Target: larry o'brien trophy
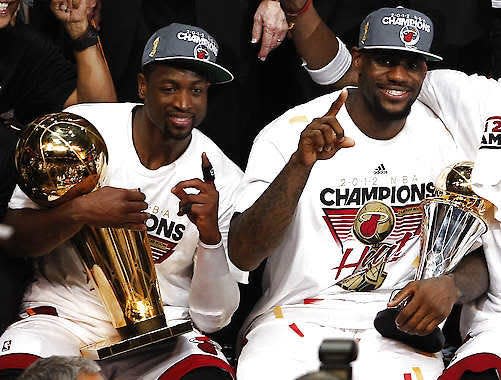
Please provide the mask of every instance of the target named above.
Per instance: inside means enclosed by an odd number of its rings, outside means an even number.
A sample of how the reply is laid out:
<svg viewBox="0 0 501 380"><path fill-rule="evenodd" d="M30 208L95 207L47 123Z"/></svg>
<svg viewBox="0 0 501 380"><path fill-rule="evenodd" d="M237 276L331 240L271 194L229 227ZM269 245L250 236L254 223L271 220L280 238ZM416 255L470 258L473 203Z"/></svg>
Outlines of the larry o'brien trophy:
<svg viewBox="0 0 501 380"><path fill-rule="evenodd" d="M81 348L82 356L93 359L102 359L146 348L192 330L191 322L187 321L173 326L168 326L165 319L151 250L146 232L121 228L99 228L86 226L71 240L77 249L90 277L98 290L102 301L119 336L103 337L103 341ZM75 114L61 112L40 117L28 125L17 145L15 160L19 176L19 186L33 201L43 207L52 207L98 188L105 180L108 155L105 143L98 131L89 121Z"/></svg>
<svg viewBox="0 0 501 380"><path fill-rule="evenodd" d="M463 257L469 253L472 247L479 237L487 231L487 224L484 219L486 212L489 207L489 202L480 197L473 192L471 184L471 174L473 167L473 162L463 161L452 164L443 170L436 181L436 193L434 197L427 198L422 202L423 216L421 227L421 245L419 257L419 265L414 279L419 280L437 277L449 273L456 267ZM396 327L395 319L399 312L405 305L406 301L395 308L386 309L378 313L374 322L375 327L383 336L401 341L425 352L437 352L442 349L445 339L440 328L436 328L431 334L424 336L411 335L403 332Z"/></svg>

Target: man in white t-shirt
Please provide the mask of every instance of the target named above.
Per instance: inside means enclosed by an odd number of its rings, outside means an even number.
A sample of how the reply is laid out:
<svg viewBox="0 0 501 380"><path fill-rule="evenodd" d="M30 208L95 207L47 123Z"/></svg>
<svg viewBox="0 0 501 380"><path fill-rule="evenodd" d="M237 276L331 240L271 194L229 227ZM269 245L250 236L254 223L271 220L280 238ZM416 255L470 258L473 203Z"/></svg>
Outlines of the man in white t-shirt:
<svg viewBox="0 0 501 380"><path fill-rule="evenodd" d="M487 261L489 274L489 287L486 294L475 302L464 306L461 318L461 333L465 341L440 379L498 379L496 372L501 372L501 351L496 339L499 334L499 318L501 310L501 279L498 274L501 245L501 174L497 167L501 150L501 138L499 100L501 96L501 86L498 81L475 75L469 76L461 72L449 70L434 70L427 73L418 99L431 108L444 123L458 145L467 158L476 163L472 175L472 185L476 192L493 203L496 211L494 217L490 220L488 231L482 238L483 247ZM295 29L292 35L299 53L305 60L307 70L316 82L325 85L332 85L336 88L357 83L358 79L355 71L352 66L352 58L344 45L322 21L313 7L302 16L296 19ZM366 27L372 27L363 23L361 27L361 37ZM288 6L294 6L295 0L286 0Z"/></svg>
<svg viewBox="0 0 501 380"><path fill-rule="evenodd" d="M184 24L172 24L157 31L146 44L142 60L142 71L138 76L138 91L145 104L121 103L83 104L66 109L89 120L103 136L109 154L106 186L50 209L39 209L17 188L9 204L10 209L5 222L14 226L15 232L9 251L14 255L38 256L38 269L35 281L25 294L23 308L30 311L20 314L20 320L9 327L0 338L0 369L5 371L24 368L39 357L55 355L80 355L80 347L117 334L94 288L87 278L70 240L84 225L133 228L147 231L151 245L167 322L192 318L196 330L180 336L172 350L160 347L142 354L132 355L123 360L107 360L101 364L105 373L128 379L233 379L233 372L219 346L204 334L216 331L228 324L240 300L236 279L241 272L229 268L225 249L235 190L241 178L242 172L212 141L196 128L206 115L209 84L232 81L234 75L216 63L218 48L216 41L203 29ZM215 178L203 174L203 167L212 166Z"/></svg>
<svg viewBox="0 0 501 380"><path fill-rule="evenodd" d="M293 108L267 126L256 138L236 201L236 214L232 220L229 239L230 258L240 269L253 270L266 260L263 278L263 294L242 329L242 349L238 360L237 375L240 380L259 378L293 379L318 367L318 348L324 338L349 338L358 341L359 355L353 366L353 379L436 379L443 371L441 353L423 353L403 343L382 337L372 325L378 311L385 308L393 290L404 287L410 298L397 320L401 329L412 334L428 335L445 319L455 302L472 300L484 292L487 286L487 275L474 276L472 270L486 271L483 257L476 255L466 257L454 273L427 280L412 282L418 260L421 215L420 202L434 192L433 182L443 168L462 157L450 133L428 107L416 100L426 74L426 59L441 59L429 51L434 30L430 19L421 13L407 9L398 11L420 21L421 37L400 32L401 27L375 23L378 18L392 16L389 9L369 15L371 26L362 37L379 49L362 47L354 51L353 67L359 86L332 93ZM415 49L403 47L400 39L408 40Z"/></svg>

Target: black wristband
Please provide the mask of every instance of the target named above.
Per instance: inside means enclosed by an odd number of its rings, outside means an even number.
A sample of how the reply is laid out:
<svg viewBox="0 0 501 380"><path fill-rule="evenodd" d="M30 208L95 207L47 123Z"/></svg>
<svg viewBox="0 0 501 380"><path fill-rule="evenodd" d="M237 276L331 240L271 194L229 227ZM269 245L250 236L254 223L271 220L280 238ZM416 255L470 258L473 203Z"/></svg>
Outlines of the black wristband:
<svg viewBox="0 0 501 380"><path fill-rule="evenodd" d="M89 24L87 29L85 33L81 36L76 39L71 40L71 45L74 51L80 52L86 49L91 46L97 45L99 39L97 30L93 26Z"/></svg>

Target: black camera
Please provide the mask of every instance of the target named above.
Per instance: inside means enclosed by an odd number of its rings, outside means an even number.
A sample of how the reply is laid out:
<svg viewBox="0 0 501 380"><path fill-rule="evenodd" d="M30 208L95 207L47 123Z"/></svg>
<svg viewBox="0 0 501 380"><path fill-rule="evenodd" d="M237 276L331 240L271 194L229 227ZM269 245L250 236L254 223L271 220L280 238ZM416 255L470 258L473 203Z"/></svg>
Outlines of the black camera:
<svg viewBox="0 0 501 380"><path fill-rule="evenodd" d="M317 372L307 374L297 379L298 380L352 380L352 372L351 363L357 358L358 352L358 348L356 342L352 340L340 339L326 339L321 344L319 350L319 357L321 364L319 371Z"/></svg>

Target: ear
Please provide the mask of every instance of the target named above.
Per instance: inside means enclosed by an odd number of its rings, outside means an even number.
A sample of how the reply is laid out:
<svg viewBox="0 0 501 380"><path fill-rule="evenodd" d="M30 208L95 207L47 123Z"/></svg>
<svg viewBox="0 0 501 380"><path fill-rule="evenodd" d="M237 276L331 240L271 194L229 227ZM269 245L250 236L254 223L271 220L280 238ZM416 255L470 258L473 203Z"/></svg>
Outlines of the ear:
<svg viewBox="0 0 501 380"><path fill-rule="evenodd" d="M138 95L141 100L144 100L146 96L147 90L147 81L143 73L139 73L137 77L138 89Z"/></svg>
<svg viewBox="0 0 501 380"><path fill-rule="evenodd" d="M9 22L10 26L15 26L17 18L18 13L20 10L22 5L21 1L19 1L16 9L13 13L11 18Z"/></svg>
<svg viewBox="0 0 501 380"><path fill-rule="evenodd" d="M352 60L352 66L356 71L360 71L360 70L362 63L362 53L359 48L355 47L354 46L351 50Z"/></svg>

